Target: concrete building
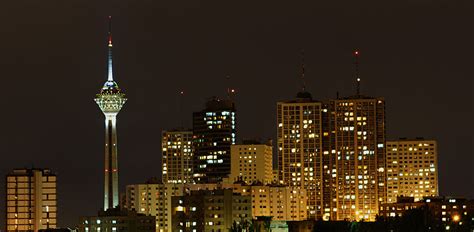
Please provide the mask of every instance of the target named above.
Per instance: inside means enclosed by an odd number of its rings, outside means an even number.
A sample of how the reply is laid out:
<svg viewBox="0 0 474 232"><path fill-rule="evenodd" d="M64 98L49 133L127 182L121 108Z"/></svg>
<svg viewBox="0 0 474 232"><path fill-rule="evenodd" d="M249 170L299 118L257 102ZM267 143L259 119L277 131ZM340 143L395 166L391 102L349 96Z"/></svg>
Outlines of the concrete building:
<svg viewBox="0 0 474 232"><path fill-rule="evenodd" d="M237 193L234 193L232 189L221 189L219 190L207 190L191 191L189 195L172 197L173 221L173 231L191 232L194 231L203 231L207 232L214 231L229 231L234 222L243 225L252 221L251 196L243 196Z"/></svg>
<svg viewBox="0 0 474 232"><path fill-rule="evenodd" d="M111 18L109 17L108 48L108 59L107 80L94 100L98 105L102 111L105 117L105 154L104 177L104 210L117 207L119 204L118 164L117 149L118 144L117 139L117 132L116 128L117 116L126 101L125 95L121 90L113 77L112 54L112 47Z"/></svg>
<svg viewBox="0 0 474 232"><path fill-rule="evenodd" d="M137 213L137 212L124 209L115 208L113 209L109 209L106 211L100 211L97 216L81 217L80 220L79 227L78 225L79 232L118 232L122 231L145 232L155 232L155 217Z"/></svg>
<svg viewBox="0 0 474 232"><path fill-rule="evenodd" d="M465 221L472 222L474 213L474 200L468 200L463 198L443 197L426 197L416 202L413 197L399 197L395 203L386 203L381 205L380 212L380 216L387 217L403 217L407 211L414 209L423 209L427 218L443 224L450 224Z"/></svg>
<svg viewBox="0 0 474 232"><path fill-rule="evenodd" d="M329 159L325 164L330 175L330 183L324 186L330 187L325 192L330 193L330 202L326 202L325 212L330 220L359 220L374 221L378 211L379 205L386 201L385 143L385 103L383 98L375 98L363 96L357 93L358 95L329 101L329 127L330 134L329 149L325 150L325 158Z"/></svg>
<svg viewBox="0 0 474 232"><path fill-rule="evenodd" d="M185 190L188 194L193 191L198 191L202 190L209 191L227 189L231 190L235 193L244 196L250 196L251 200L252 216L254 219L258 217L265 217L272 216L273 220L284 221L299 221L307 219L307 194L306 190L301 188L275 184L254 183L249 185L242 181L231 184L225 183L196 184L186 185Z"/></svg>
<svg viewBox="0 0 474 232"><path fill-rule="evenodd" d="M205 109L201 111L193 113L193 132L194 136L193 140L194 152L194 181L197 183L216 183L221 181L229 175L231 171L230 154L230 146L235 143L236 137L235 104L231 99L225 100L214 97L207 101Z"/></svg>
<svg viewBox="0 0 474 232"><path fill-rule="evenodd" d="M57 176L48 169L16 169L6 175L6 232L31 231L37 232L42 229L56 228L57 224Z"/></svg>
<svg viewBox="0 0 474 232"><path fill-rule="evenodd" d="M174 196L182 196L184 191L184 184L178 184L166 183L164 184L160 183L155 179L151 179L144 184L126 185L125 202L124 208L149 216L154 216L156 219L156 232L172 232L171 220L172 218L171 203L171 198Z"/></svg>
<svg viewBox="0 0 474 232"><path fill-rule="evenodd" d="M432 140L426 140L422 138L415 139L402 139L395 141L387 141L386 153L387 183L387 203L395 203L398 196L414 197L414 201L419 201L425 197L438 196L439 191L438 184L438 165L437 158L438 154L436 141Z"/></svg>
<svg viewBox="0 0 474 232"><path fill-rule="evenodd" d="M354 52L356 72L355 78L356 88L356 95L330 100L327 106L328 113L324 119L325 130L324 135L328 137L324 143L324 167L325 177L329 180L324 184L325 202L325 219L336 220L356 220L375 221L379 206L386 201L385 138L385 99L365 96L360 93L361 80L358 70L359 51Z"/></svg>
<svg viewBox="0 0 474 232"><path fill-rule="evenodd" d="M307 204L308 210L308 219L321 218L323 215L323 171L323 163L322 156L323 152L322 141L322 103L313 100L310 93L306 92L303 87L303 91L298 93L295 100L280 102L277 103L277 126L278 159L279 179L280 183L294 187L305 189L308 194L308 200Z"/></svg>
<svg viewBox="0 0 474 232"><path fill-rule="evenodd" d="M192 144L193 132L189 130L174 130L170 131L162 131L162 173L163 183L193 183L193 146Z"/></svg>
<svg viewBox="0 0 474 232"><path fill-rule="evenodd" d="M307 219L307 190L297 187L292 187L280 185L261 185L256 184L248 186L242 186L241 189L236 188L237 192L240 190L242 195L250 195L252 200L252 215L254 219L263 216L271 216L272 220L281 221L301 221Z"/></svg>
<svg viewBox="0 0 474 232"><path fill-rule="evenodd" d="M242 180L248 184L255 182L261 182L267 184L273 183L273 151L271 141L267 144L262 144L256 141L243 141L243 144L233 145L231 147L231 167L230 182Z"/></svg>

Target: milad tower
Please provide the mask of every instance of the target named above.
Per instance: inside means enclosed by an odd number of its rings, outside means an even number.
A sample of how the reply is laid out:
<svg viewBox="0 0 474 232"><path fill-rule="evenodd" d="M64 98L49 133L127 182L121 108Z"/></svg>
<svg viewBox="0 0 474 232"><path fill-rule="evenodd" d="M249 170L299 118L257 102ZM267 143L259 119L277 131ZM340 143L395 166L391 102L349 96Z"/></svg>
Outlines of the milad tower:
<svg viewBox="0 0 474 232"><path fill-rule="evenodd" d="M112 57L112 47L111 18L109 15L108 48L108 63L107 80L100 91L96 96L95 100L105 116L105 154L104 177L104 212L108 209L117 207L119 203L118 176L117 138L116 125L116 117L119 112L126 101L125 94L121 92L121 90L113 78Z"/></svg>

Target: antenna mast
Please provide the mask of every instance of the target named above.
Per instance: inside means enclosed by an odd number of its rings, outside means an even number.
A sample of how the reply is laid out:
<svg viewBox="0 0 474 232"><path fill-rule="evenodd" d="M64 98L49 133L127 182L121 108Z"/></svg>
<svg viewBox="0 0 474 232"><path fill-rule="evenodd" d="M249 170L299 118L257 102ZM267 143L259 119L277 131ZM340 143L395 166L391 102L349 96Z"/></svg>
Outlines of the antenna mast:
<svg viewBox="0 0 474 232"><path fill-rule="evenodd" d="M178 107L179 108L178 111L179 111L178 114L180 117L180 122L181 120L180 125L181 123L180 127L185 128L184 125L184 120L183 115L184 115L182 111L183 111L184 98L184 94L185 94L184 90L180 90L179 94Z"/></svg>
<svg viewBox="0 0 474 232"><path fill-rule="evenodd" d="M359 53L361 53L357 50L356 49L353 53L354 57L355 74L356 80L356 92L357 96L360 96L360 83L361 81L359 69Z"/></svg>
<svg viewBox="0 0 474 232"><path fill-rule="evenodd" d="M227 75L226 78L228 87L227 85L227 96L229 100L233 100L233 96L235 93L235 89L231 87L230 81L231 79L230 80L230 75Z"/></svg>
<svg viewBox="0 0 474 232"><path fill-rule="evenodd" d="M300 65L302 65L301 74L302 88L302 92L305 92L306 91L306 87L305 72L305 58L304 49L302 49L301 52L301 60L302 64Z"/></svg>

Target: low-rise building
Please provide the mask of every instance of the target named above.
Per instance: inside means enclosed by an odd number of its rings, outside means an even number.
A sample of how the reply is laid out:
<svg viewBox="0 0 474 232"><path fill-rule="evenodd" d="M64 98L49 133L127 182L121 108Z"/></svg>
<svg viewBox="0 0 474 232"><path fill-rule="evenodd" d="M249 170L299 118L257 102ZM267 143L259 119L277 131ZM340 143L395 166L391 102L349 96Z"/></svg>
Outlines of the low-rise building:
<svg viewBox="0 0 474 232"><path fill-rule="evenodd" d="M189 195L172 197L172 217L173 231L191 232L198 231L229 231L233 224L250 223L252 219L251 200L251 196L243 196L237 193L234 193L232 189L219 189L217 190L206 190L190 191Z"/></svg>
<svg viewBox="0 0 474 232"><path fill-rule="evenodd" d="M273 220L282 221L299 221L307 219L307 195L306 190L298 187L293 187L281 185L272 185L255 184L251 185L243 185L240 189L242 195L250 195L252 199L252 214L254 219L260 216L272 216ZM239 188L235 188L238 192Z"/></svg>
<svg viewBox="0 0 474 232"><path fill-rule="evenodd" d="M464 221L465 217L474 215L474 200L469 200L461 198L441 197L426 197L419 201L415 202L413 197L405 197L401 198L399 197L396 203L390 203L382 204L379 213L380 216L387 217L403 217L408 210L419 209L423 209L432 220L443 223Z"/></svg>
<svg viewBox="0 0 474 232"><path fill-rule="evenodd" d="M187 185L185 191L187 192L201 190L208 190L229 189L236 193L246 196L250 196L252 203L252 215L254 219L261 216L272 216L273 220L286 221L299 221L307 219L307 193L305 189L296 187L274 184L267 185L257 182L250 185L246 184L243 180L232 184L221 183L215 184L199 184Z"/></svg>
<svg viewBox="0 0 474 232"><path fill-rule="evenodd" d="M107 211L99 211L98 216L91 216L81 217L78 229L79 229L79 232L108 232L123 231L146 232L155 232L155 217L137 213L134 211L123 209L116 208L112 209L108 209Z"/></svg>
<svg viewBox="0 0 474 232"><path fill-rule="evenodd" d="M166 183L162 184L156 179L152 178L143 184L127 185L126 188L124 208L136 211L136 212L150 216L154 216L156 219L156 232L172 232L171 223L171 197L176 196L182 196L184 191L184 185L180 184Z"/></svg>

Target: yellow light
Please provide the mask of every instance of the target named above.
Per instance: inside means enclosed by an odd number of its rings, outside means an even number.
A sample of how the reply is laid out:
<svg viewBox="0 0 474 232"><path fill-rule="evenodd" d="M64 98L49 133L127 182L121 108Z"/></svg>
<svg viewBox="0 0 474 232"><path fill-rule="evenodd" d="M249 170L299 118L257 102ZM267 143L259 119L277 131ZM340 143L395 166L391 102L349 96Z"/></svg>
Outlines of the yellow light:
<svg viewBox="0 0 474 232"><path fill-rule="evenodd" d="M460 220L460 216L458 215L454 215L452 219L453 219L454 222L458 222Z"/></svg>

